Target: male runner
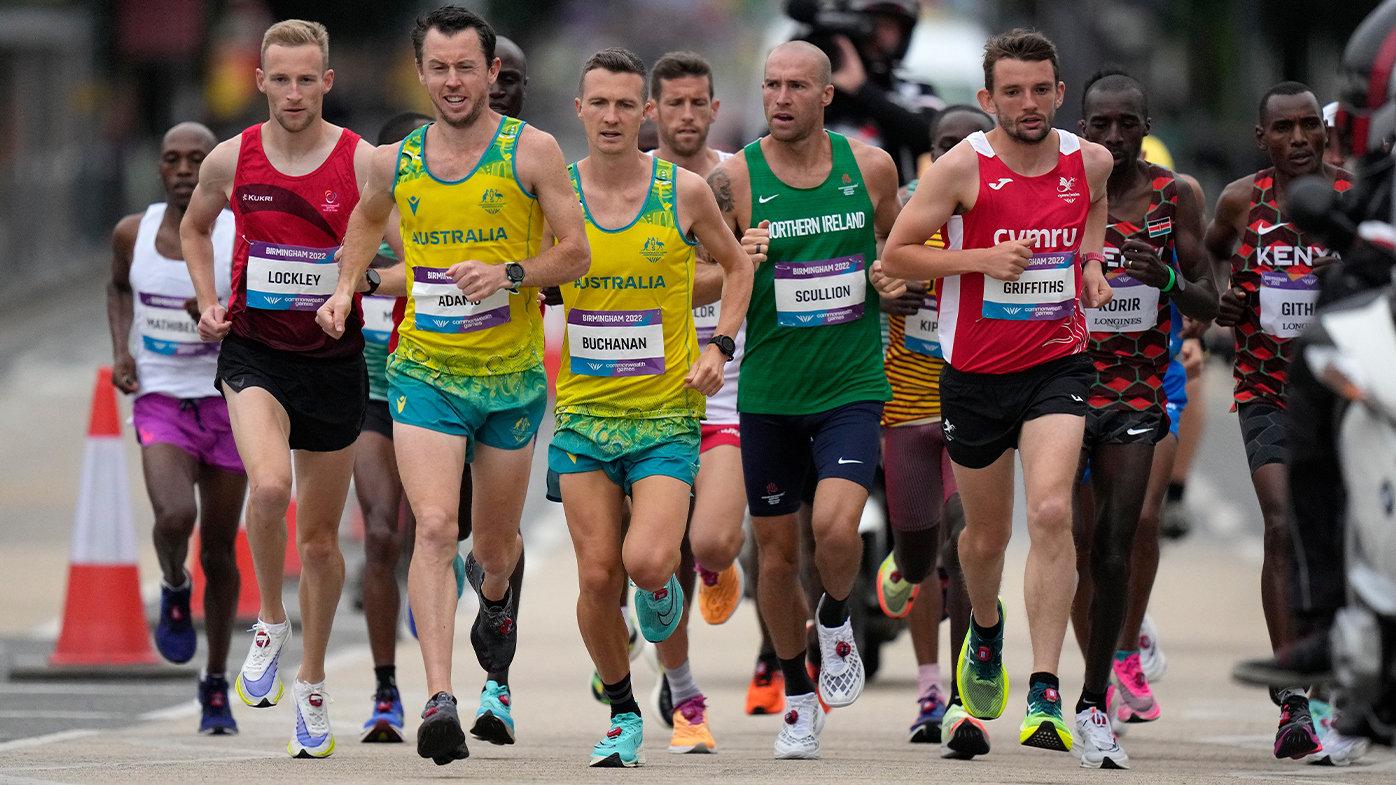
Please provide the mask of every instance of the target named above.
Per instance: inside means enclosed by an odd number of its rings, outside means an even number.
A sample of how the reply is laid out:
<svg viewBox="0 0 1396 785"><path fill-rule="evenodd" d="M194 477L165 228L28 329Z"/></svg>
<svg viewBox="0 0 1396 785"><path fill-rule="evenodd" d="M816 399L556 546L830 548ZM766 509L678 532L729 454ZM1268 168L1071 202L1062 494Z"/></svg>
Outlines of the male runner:
<svg viewBox="0 0 1396 785"><path fill-rule="evenodd" d="M162 142L159 172L167 199L119 221L112 235L112 276L108 286L108 314L113 346L112 383L124 393L136 395L133 412L147 490L155 516L153 539L163 575L161 611L155 632L156 647L167 660L181 664L193 658L198 644L190 609L192 585L184 565L196 520L200 523L200 562L206 578L204 605L208 651L206 668L197 687L202 714L199 731L208 735L238 732L228 704L226 661L240 584L234 549L247 479L233 439L226 405L214 386L218 347L199 341L196 322L185 309L194 292L179 240L179 226L199 178L200 165L218 142L208 127L190 121L169 129ZM234 226L231 212L219 213L214 231L216 295L225 303L229 297ZM133 322L140 337L132 341Z"/></svg>
<svg viewBox="0 0 1396 785"><path fill-rule="evenodd" d="M250 485L246 525L262 601L253 641L235 685L242 700L255 707L274 706L283 691L277 661L292 632L281 600L286 544L285 516L296 475L297 545L303 569L298 591L305 650L293 688L298 722L287 750L296 757L326 757L335 750L324 688L324 654L343 583L344 568L337 533L353 467L353 448L364 416L367 388L359 309L345 307L346 332L341 340L330 339L316 326L314 311L336 287L333 258L366 175L372 146L350 131L330 124L321 117L322 100L333 84L335 74L328 67L328 34L319 23L290 19L272 26L264 36L256 82L268 99L272 119L220 144L209 156L181 227L182 243L201 313L200 336L208 341L223 339L217 375ZM217 302L211 232L221 209L230 203L237 222L231 304L226 308Z"/></svg>
<svg viewBox="0 0 1396 785"><path fill-rule="evenodd" d="M1222 294L1217 324L1234 328L1236 343L1234 396L1252 479L1264 520L1264 552L1261 593L1272 649L1277 650L1294 639L1290 611L1290 538L1288 528L1284 407L1290 341L1310 323L1319 289L1314 270L1337 260L1321 243L1290 225L1284 214L1287 187L1296 177L1319 175L1341 193L1351 186L1350 174L1323 161L1327 134L1319 104L1310 88L1296 82L1281 82L1268 90L1260 102L1256 137L1259 148L1268 153L1272 167L1230 183L1219 198L1214 219L1207 230L1206 245L1218 265L1230 260L1231 288ZM1279 758L1299 758L1319 750L1304 689L1297 686L1271 692L1282 711L1273 754Z"/></svg>
<svg viewBox="0 0 1396 785"><path fill-rule="evenodd" d="M634 605L638 626L647 640L661 643L679 626L685 600L675 574L697 468L704 397L719 391L750 291L751 269L738 243L726 232L717 205L701 177L638 150L638 131L649 109L644 66L632 52L615 48L598 51L584 66L575 107L587 133L589 156L569 167L573 186L586 212L587 238L596 250L589 275L561 287L568 325L557 386L556 431L549 449L549 466L556 471L578 562L579 580L578 623L609 700L612 728L591 752L592 767L634 766L641 762L642 720L630 686L627 628L617 609L627 574L637 587ZM708 344L699 348L693 324L694 247L699 241L724 270L723 313ZM625 495L632 499L628 530L621 526Z"/></svg>
<svg viewBox="0 0 1396 785"><path fill-rule="evenodd" d="M847 604L862 556L858 525L878 461L879 418L890 391L882 369L879 312L867 302L867 285L883 281L876 263L878 247L898 215L896 166L884 151L824 130L823 113L833 96L828 57L816 47L798 40L777 46L766 59L762 89L764 108L771 133L715 168L708 179L730 229L738 234L757 269L747 320L745 371L739 395L743 473L759 551L759 603L780 660L788 711L775 744L776 758L817 758L824 715L818 697L833 707L851 706L863 689L864 671L853 636ZM821 661L818 696L805 664L807 605L799 583L800 543L796 515L810 462L819 478L813 506L814 557L825 591L815 614Z"/></svg>
<svg viewBox="0 0 1396 785"><path fill-rule="evenodd" d="M1013 452L1021 450L1031 545L1023 581L1034 662L1021 743L1064 752L1071 749L1072 732L1062 719L1057 671L1074 585L1074 550L1071 538L1071 493L1084 427L1091 370L1083 354L1088 336L1082 307L1100 307L1111 298L1101 267L1111 158L1108 150L1050 126L1064 95L1055 46L1040 33L1020 29L991 38L984 49L985 88L977 93L980 107L996 115L998 126L987 134L975 133L931 165L887 244L887 275L916 280L942 278L939 302L939 336L946 363L940 385L943 431L967 518L958 553L973 609L971 627L957 665L957 681L966 711L979 718L996 719L1006 706L1008 679L1002 660L1003 620L998 595L1005 549L1012 533ZM944 225L951 241L947 250L924 245Z"/></svg>
<svg viewBox="0 0 1396 785"><path fill-rule="evenodd" d="M938 336L935 282L908 282L905 295L881 303L889 318L889 339L884 366L894 396L883 411L884 472L894 547L878 570L878 597L884 613L893 618L906 617L918 668L918 715L908 732L911 743L940 743L945 757L968 758L988 752L988 735L981 723L967 714L953 689L949 701L942 686L938 662L939 629L943 614L940 574L936 567L941 542L963 525L962 506L955 499L955 484L942 433L939 380L944 363ZM931 123L932 162L972 133L991 131L994 120L977 106L957 105L944 108ZM962 603L965 614L952 615L951 651L957 653L968 625L968 603ZM963 593L963 580L956 569L949 577L949 592ZM944 247L944 237L938 233L930 242L936 247ZM908 200L920 180L906 186Z"/></svg>
<svg viewBox="0 0 1396 785"><path fill-rule="evenodd" d="M490 107L493 111L506 117L518 118L522 111L528 82L528 70L526 56L520 47L508 37L498 36L496 43L496 55L500 61L500 69L495 81L491 84L489 96Z"/></svg>
<svg viewBox="0 0 1396 785"><path fill-rule="evenodd" d="M1217 296L1202 243L1202 209L1192 188L1164 167L1149 164L1140 157L1142 141L1151 126L1144 86L1121 71L1098 71L1083 90L1081 132L1086 139L1109 150L1114 163L1108 183L1109 224L1106 229L1105 266L1114 297L1104 308L1085 311L1090 335L1087 353L1094 364L1081 466L1090 465L1094 515L1077 520L1076 557L1079 574L1075 626L1084 644L1085 678L1076 709L1073 750L1086 768L1129 768L1129 762L1112 729L1106 696L1113 670L1117 698L1128 721L1152 721L1160 711L1142 672L1136 643L1121 652L1117 645L1129 606L1135 538L1149 484L1155 445L1169 433L1163 382L1171 354L1169 350L1174 309L1203 323L1215 317Z"/></svg>
<svg viewBox="0 0 1396 785"><path fill-rule="evenodd" d="M411 133L400 145L375 151L364 198L352 219L342 260L345 275L318 317L331 336L343 330L357 280L369 264L395 204L399 211L405 249L406 309L388 368L389 397L399 469L416 521L416 543L409 572L409 595L427 674L428 700L417 735L418 754L443 765L468 756L451 681L456 588L452 565L457 548L461 471L471 462L473 547L464 570L481 603L470 637L481 667L490 674L509 668L518 640L509 581L521 552L519 522L525 500L534 435L546 405L547 383L542 363L544 337L535 287L568 281L585 271L589 260L579 207L567 181L561 152L552 137L487 107L488 90L499 70L494 29L480 16L456 6L443 6L419 18L412 35L419 77L432 101L436 122ZM489 708L512 704L507 686L488 681L481 700L491 718L475 726L481 735L503 744L513 740L511 724ZM545 216L559 240L553 248L538 252Z"/></svg>

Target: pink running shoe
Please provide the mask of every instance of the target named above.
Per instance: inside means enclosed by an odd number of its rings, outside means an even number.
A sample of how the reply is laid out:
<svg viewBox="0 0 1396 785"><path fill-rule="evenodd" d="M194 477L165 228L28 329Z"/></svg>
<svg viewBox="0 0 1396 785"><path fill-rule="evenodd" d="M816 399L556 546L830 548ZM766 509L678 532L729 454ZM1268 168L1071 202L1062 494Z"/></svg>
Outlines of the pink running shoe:
<svg viewBox="0 0 1396 785"><path fill-rule="evenodd" d="M1111 665L1117 688L1116 695L1118 702L1116 709L1116 716L1119 720L1129 723L1154 721L1160 716L1160 708L1143 673L1138 652L1133 652L1124 660L1115 659Z"/></svg>

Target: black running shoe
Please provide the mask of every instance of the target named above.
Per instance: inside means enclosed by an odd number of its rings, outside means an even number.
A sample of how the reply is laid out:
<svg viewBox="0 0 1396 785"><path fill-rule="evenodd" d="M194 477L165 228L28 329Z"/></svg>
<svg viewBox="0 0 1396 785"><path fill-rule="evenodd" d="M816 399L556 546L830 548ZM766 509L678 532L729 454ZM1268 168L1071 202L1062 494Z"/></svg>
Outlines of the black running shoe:
<svg viewBox="0 0 1396 785"><path fill-rule="evenodd" d="M1287 696L1281 705L1281 715L1274 748L1274 756L1279 759L1300 759L1306 756L1320 751L1322 747L1315 730L1310 710L1308 698L1300 694Z"/></svg>
<svg viewBox="0 0 1396 785"><path fill-rule="evenodd" d="M662 672L651 694L651 704L654 708L660 721L671 730L674 726L673 716L675 709L671 691L666 674Z"/></svg>
<svg viewBox="0 0 1396 785"><path fill-rule="evenodd" d="M512 610L513 604L512 587L508 590L501 606L493 607L486 599L482 590L485 572L474 557L472 552L466 556L466 578L479 598L479 610L471 631L471 641L481 668L488 673L502 672L509 668L515 655L517 643L517 632Z"/></svg>
<svg viewBox="0 0 1396 785"><path fill-rule="evenodd" d="M458 713L455 698L445 691L439 692L428 701L422 714L422 721L417 733L418 756L431 759L439 766L470 757Z"/></svg>

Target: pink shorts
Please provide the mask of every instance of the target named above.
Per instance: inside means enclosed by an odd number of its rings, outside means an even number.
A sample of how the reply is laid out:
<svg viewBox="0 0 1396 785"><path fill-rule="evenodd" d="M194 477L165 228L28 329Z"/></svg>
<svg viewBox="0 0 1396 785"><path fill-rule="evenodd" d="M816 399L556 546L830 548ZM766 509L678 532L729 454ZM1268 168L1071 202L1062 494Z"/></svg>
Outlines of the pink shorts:
<svg viewBox="0 0 1396 785"><path fill-rule="evenodd" d="M226 401L219 396L183 400L159 393L148 393L137 398L133 405L133 419L139 444L144 447L156 443L167 443L179 448L200 462L222 471L239 474L245 473L231 430Z"/></svg>
<svg viewBox="0 0 1396 785"><path fill-rule="evenodd" d="M740 449L741 444L739 424L701 424L700 454L714 447L721 445L729 445Z"/></svg>

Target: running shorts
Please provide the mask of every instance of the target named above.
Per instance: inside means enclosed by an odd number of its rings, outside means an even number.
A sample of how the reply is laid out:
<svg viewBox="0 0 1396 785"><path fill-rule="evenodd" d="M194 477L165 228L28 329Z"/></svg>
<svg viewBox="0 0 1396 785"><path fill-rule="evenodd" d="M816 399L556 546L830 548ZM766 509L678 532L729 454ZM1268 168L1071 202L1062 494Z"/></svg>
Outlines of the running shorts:
<svg viewBox="0 0 1396 785"><path fill-rule="evenodd" d="M700 427L698 419L686 417L643 419L592 417L573 413L559 413L548 455L548 468L559 475L603 470L607 477L629 495L635 482L650 476L669 476L692 485L699 467ZM560 487L556 495L561 500Z"/></svg>
<svg viewBox="0 0 1396 785"><path fill-rule="evenodd" d="M388 364L389 410L394 421L438 432L468 437L467 462L473 461L476 442L504 450L519 450L532 442L546 410L547 400L547 377L542 365L515 373L473 376L442 373L394 355Z"/></svg>
<svg viewBox="0 0 1396 785"><path fill-rule="evenodd" d="M709 424L703 423L701 429L700 454L714 447L722 445L728 445L740 448L741 444L740 431L740 426L736 424Z"/></svg>
<svg viewBox="0 0 1396 785"><path fill-rule="evenodd" d="M1005 451L1016 448L1023 423L1048 414L1066 414L1084 417L1088 411L1087 396L1095 375L1093 362L1082 353L1053 360L1021 371L1001 374L970 373L957 370L947 364L943 370L940 385L943 429L947 449L954 463L973 469L984 468L995 462Z"/></svg>
<svg viewBox="0 0 1396 785"><path fill-rule="evenodd" d="M362 431L378 433L389 440L393 440L393 422L387 401L374 400L370 399L367 404Z"/></svg>
<svg viewBox="0 0 1396 785"><path fill-rule="evenodd" d="M223 398L215 396L192 399L180 399L159 393L147 393L135 399L133 406L133 421L139 443L143 448L155 443L170 444L184 451L201 463L225 472L239 474L245 473L231 430L227 405Z"/></svg>
<svg viewBox="0 0 1396 785"><path fill-rule="evenodd" d="M225 383L236 393L250 387L265 389L283 407L290 421L289 445L291 449L321 452L336 451L351 446L360 434L367 404L368 384L366 365L361 352L342 358L314 358L270 348L256 341L231 334L224 339L220 350L216 382L220 391Z"/></svg>
<svg viewBox="0 0 1396 785"><path fill-rule="evenodd" d="M1104 444L1157 444L1169 431L1169 417L1165 412L1148 410L1142 411L1127 409L1092 409L1087 413L1084 442L1085 447Z"/></svg>
<svg viewBox="0 0 1396 785"><path fill-rule="evenodd" d="M1280 407L1270 402L1252 401L1236 405L1249 467L1252 474L1265 465L1276 463L1284 463L1287 457L1287 443L1285 429L1285 411Z"/></svg>
<svg viewBox="0 0 1396 785"><path fill-rule="evenodd" d="M808 471L812 465L818 480L840 477L870 489L877 469L883 403L879 401L856 401L822 412L805 415L781 415L740 413L742 438L741 443L744 476L749 508L753 517L770 517L791 514L798 510Z"/></svg>
<svg viewBox="0 0 1396 785"><path fill-rule="evenodd" d="M935 528L940 523L944 500L957 491L950 460L944 448L941 422L883 427L884 458L883 463L891 528L900 531L925 531Z"/></svg>

